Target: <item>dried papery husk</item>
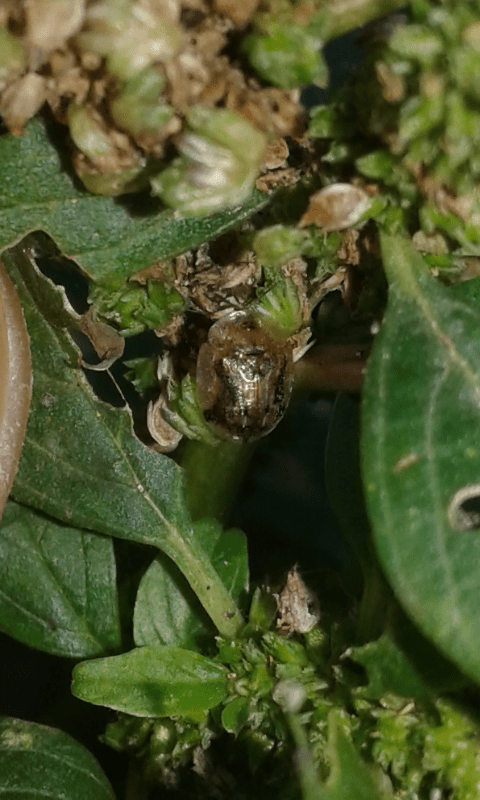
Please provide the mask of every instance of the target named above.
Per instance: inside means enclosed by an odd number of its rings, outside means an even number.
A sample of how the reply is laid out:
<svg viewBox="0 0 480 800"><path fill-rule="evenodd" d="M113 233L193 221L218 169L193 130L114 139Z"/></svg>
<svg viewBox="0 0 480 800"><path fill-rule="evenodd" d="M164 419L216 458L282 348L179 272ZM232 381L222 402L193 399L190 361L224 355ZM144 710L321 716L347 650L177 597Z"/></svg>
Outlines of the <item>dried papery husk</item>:
<svg viewBox="0 0 480 800"><path fill-rule="evenodd" d="M32 377L29 340L21 306L14 286L0 261L0 517L7 499L17 470L27 422L32 388Z"/></svg>
<svg viewBox="0 0 480 800"><path fill-rule="evenodd" d="M342 183L336 183L328 186L310 196L308 209L301 219L299 224L301 228L307 225L314 224L326 231L344 230L357 223L370 206L371 200L368 194L361 188L352 184Z"/></svg>
<svg viewBox="0 0 480 800"><path fill-rule="evenodd" d="M182 434L171 426L165 419L163 415L163 410L166 405L166 399L163 394L154 402L150 402L147 411L147 426L150 434L156 443L159 451L166 453L174 451L182 438Z"/></svg>

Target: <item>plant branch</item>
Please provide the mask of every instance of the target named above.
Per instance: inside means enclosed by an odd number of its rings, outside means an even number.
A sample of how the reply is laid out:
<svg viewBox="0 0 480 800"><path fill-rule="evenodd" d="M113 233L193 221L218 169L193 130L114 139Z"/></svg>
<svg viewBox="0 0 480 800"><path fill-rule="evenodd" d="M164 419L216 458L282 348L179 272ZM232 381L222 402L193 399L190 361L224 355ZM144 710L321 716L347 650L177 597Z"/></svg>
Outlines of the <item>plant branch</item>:
<svg viewBox="0 0 480 800"><path fill-rule="evenodd" d="M192 518L196 520L205 517L213 517L220 520L224 517L243 478L256 445L237 442L221 442L215 447L199 441L191 440L186 443L181 463L185 473L187 501Z"/></svg>

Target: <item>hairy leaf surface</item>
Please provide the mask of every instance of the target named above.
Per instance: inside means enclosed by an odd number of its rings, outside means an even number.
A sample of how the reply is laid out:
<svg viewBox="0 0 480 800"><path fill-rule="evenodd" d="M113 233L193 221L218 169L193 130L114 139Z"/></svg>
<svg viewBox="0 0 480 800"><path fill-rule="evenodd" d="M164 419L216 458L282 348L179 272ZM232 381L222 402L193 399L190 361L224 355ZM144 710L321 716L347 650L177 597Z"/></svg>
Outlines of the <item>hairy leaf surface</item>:
<svg viewBox="0 0 480 800"><path fill-rule="evenodd" d="M69 800L116 800L113 791L106 777L95 759L84 747L63 731L19 719L3 717L0 721L0 797L5 798L22 798L22 800L38 800L42 798Z"/></svg>
<svg viewBox="0 0 480 800"><path fill-rule="evenodd" d="M9 501L4 512L0 528L0 627L6 633L32 647L57 655L77 658L99 655L120 646L120 630L118 612L115 559L112 539L60 524L28 508Z"/></svg>
<svg viewBox="0 0 480 800"><path fill-rule="evenodd" d="M373 348L364 389L362 448L366 498L381 561L403 606L427 636L473 678L480 681L480 538L478 506L480 491L480 306L476 299L463 299L430 277L420 255L402 238L382 237L382 251L390 287L387 311Z"/></svg>
<svg viewBox="0 0 480 800"><path fill-rule="evenodd" d="M27 125L23 136L0 135L0 161L2 165L2 191L0 199L0 251L17 243L27 234L35 230L42 230L52 237L61 251L73 259L97 282L110 284L123 283L124 279L160 260L176 255L220 235L238 224L267 203L267 197L256 191L242 206L202 218L178 218L169 211L159 211L159 202L147 196L143 198L143 207L139 208L139 198L122 199L93 195L82 188L79 180L70 175L55 146L56 130L40 119L34 119ZM59 142L60 149L65 143Z"/></svg>
<svg viewBox="0 0 480 800"><path fill-rule="evenodd" d="M29 255L17 247L4 254L4 262L15 284L21 301L30 338L34 382L31 410L18 471L12 494L17 501L30 505L73 526L156 546L172 558L185 575L220 630L233 632L239 623L239 615L231 598L193 534L185 499L181 470L172 460L149 449L133 436L129 412L111 408L95 397L79 366L79 355L65 329L65 313L60 292L37 271Z"/></svg>

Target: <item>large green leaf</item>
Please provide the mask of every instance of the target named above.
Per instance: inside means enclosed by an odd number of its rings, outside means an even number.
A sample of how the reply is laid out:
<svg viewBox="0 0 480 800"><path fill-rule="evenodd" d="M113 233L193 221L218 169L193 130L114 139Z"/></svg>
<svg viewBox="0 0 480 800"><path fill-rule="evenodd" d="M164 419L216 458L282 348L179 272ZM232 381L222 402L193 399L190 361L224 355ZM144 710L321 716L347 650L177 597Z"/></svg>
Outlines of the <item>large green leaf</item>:
<svg viewBox="0 0 480 800"><path fill-rule="evenodd" d="M150 566L140 582L134 612L134 637L136 645L175 645L196 650L205 641L212 641L212 625L188 584L173 563L160 555ZM211 559L212 563L235 601L239 601L248 584L248 560L245 536L242 532L234 529L223 532L220 524L211 518L194 523L195 536Z"/></svg>
<svg viewBox="0 0 480 800"><path fill-rule="evenodd" d="M232 634L241 620L235 605L203 550L195 539L185 502L181 470L170 458L157 454L140 443L132 434L130 416L126 411L110 408L95 397L79 366L79 355L66 331L61 293L37 271L30 257L18 247L4 254L4 262L15 284L21 301L30 338L34 382L31 411L13 492L14 498L74 526L156 546L172 558L184 574L219 629Z"/></svg>
<svg viewBox="0 0 480 800"><path fill-rule="evenodd" d="M478 503L480 492L480 307L477 299L462 299L429 276L422 259L405 239L383 236L382 251L389 284L389 302L370 360L364 390L362 446L366 499L381 562L401 603L429 638L473 678L480 681L480 545Z"/></svg>
<svg viewBox="0 0 480 800"><path fill-rule="evenodd" d="M81 745L64 732L24 720L2 717L0 721L0 795L3 800L38 800L42 798L53 800L113 800L115 796L107 779L94 757Z"/></svg>
<svg viewBox="0 0 480 800"><path fill-rule="evenodd" d="M227 670L221 665L197 653L179 648L157 646L137 648L123 655L83 662L74 668L72 690L73 694L81 699L94 704L101 705L136 716L194 716L220 704L227 696Z"/></svg>
<svg viewBox="0 0 480 800"><path fill-rule="evenodd" d="M111 539L58 523L28 508L9 501L4 512L0 527L0 629L28 645L53 654L78 658L98 655L120 647L120 630L118 614L115 561Z"/></svg>
<svg viewBox="0 0 480 800"><path fill-rule="evenodd" d="M128 201L89 194L66 170L64 161L53 144L59 133L40 119L34 119L27 125L23 136L0 135L0 163L2 167L2 190L0 198L0 251L18 242L27 234L35 230L45 231L53 238L61 251L75 260L95 281L103 283L121 283L129 276L159 260L168 258L218 236L241 222L268 202L266 196L256 191L242 206L202 218L180 218L168 211L158 212L158 200L146 201L147 208L130 211L129 204L134 206L131 196ZM59 148L65 147L65 141L59 141Z"/></svg>

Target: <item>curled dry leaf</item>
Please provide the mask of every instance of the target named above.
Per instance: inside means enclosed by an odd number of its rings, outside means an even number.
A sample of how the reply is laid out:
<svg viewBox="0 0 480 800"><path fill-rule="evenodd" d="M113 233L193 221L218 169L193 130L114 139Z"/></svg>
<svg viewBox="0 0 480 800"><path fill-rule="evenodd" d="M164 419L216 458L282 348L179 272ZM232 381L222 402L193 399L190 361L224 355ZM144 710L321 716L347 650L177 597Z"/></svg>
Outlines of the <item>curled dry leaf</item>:
<svg viewBox="0 0 480 800"><path fill-rule="evenodd" d="M16 473L27 422L32 388L32 377L30 357L29 340L21 306L14 287L2 263L0 262L0 435L0 517L2 513Z"/></svg>

